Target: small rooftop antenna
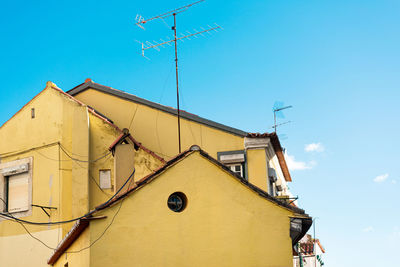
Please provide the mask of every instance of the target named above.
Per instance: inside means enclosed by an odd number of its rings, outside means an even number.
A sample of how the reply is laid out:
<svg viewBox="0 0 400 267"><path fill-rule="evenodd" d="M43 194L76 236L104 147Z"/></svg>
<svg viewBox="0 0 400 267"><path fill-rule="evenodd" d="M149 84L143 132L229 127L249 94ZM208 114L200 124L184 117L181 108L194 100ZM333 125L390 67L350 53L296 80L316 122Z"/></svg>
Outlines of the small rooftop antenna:
<svg viewBox="0 0 400 267"><path fill-rule="evenodd" d="M180 37L177 36L176 15L185 11L189 8L195 5L205 1L206 0L201 0L170 11L169 11L148 19L144 19L141 15L138 14L135 19L137 26L144 30L144 25L149 22L155 20L159 19L166 23L164 19L173 16L173 25L171 28L174 33L174 39L170 40L171 39L166 40L160 39L162 41L158 43L154 41L152 42L147 41L143 43L144 42L139 42L141 45L141 53L143 57L145 57L144 52L149 49L155 49L159 51L159 46L164 47L165 44L170 46L172 42L174 43L175 53L176 80L177 104L178 131L179 154L181 152L181 145L180 122L179 88L178 77L178 60L177 45L177 41L183 41L183 39L191 40L190 37L198 38L197 34L198 35L204 36L204 33L209 33L209 35L211 31L217 31L217 29L222 29L219 25L211 26L207 25L206 29L202 28L201 32L196 30L192 33L188 31L186 33L187 35L180 34Z"/></svg>
<svg viewBox="0 0 400 267"><path fill-rule="evenodd" d="M283 114L282 110L288 109L294 107L292 106L284 106L284 103L282 102L280 102L276 101L273 107L274 119L274 126L271 128L273 128L275 133L277 132L277 127L283 125L290 123L292 121L288 121L281 123L277 124L277 117L281 118L285 118L284 114Z"/></svg>

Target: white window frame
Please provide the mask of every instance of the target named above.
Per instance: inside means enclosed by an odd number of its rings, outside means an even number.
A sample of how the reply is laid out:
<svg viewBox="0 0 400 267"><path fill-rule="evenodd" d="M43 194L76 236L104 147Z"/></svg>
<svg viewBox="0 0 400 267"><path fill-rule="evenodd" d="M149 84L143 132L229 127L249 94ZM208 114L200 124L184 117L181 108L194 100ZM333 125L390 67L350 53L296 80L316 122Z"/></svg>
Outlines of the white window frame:
<svg viewBox="0 0 400 267"><path fill-rule="evenodd" d="M243 163L233 163L231 164L226 164L226 166L230 168L232 172L233 172L240 175L242 177L244 177L244 168ZM236 166L240 166L240 173L237 171L235 169Z"/></svg>
<svg viewBox="0 0 400 267"><path fill-rule="evenodd" d="M238 174L239 173L232 169L232 167L240 165L241 169L240 174L241 177L247 180L247 175L246 168L247 170L246 161L246 155L244 150L238 150L236 151L229 151L219 152L217 153L218 159L218 160L232 170L233 172Z"/></svg>
<svg viewBox="0 0 400 267"><path fill-rule="evenodd" d="M7 177L12 177L12 175L7 175L7 170L11 168L20 166L28 164L29 171L27 171L28 175L28 210L12 212L10 214L15 217L24 217L32 215L32 188L33 166L33 157L25 158L8 162L0 163L0 197L7 202L6 198L8 194L6 186L6 181ZM6 206L4 202L0 200L0 212L9 212L5 210ZM6 172L5 174L2 173Z"/></svg>

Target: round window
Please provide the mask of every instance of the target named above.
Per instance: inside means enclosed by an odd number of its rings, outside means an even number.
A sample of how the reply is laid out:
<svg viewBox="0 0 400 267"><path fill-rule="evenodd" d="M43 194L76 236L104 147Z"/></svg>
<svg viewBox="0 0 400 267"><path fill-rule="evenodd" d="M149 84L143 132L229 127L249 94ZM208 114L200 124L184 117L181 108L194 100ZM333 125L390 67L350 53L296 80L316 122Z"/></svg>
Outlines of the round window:
<svg viewBox="0 0 400 267"><path fill-rule="evenodd" d="M186 206L187 200L186 195L180 192L175 192L169 196L167 204L170 209L175 212L180 212L184 210Z"/></svg>

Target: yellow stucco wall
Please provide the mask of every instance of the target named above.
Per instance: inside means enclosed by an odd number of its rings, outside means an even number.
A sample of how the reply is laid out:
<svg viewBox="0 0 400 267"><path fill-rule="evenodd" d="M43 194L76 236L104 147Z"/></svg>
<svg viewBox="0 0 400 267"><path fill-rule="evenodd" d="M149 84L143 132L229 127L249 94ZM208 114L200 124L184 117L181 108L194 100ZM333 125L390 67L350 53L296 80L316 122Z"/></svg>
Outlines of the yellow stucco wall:
<svg viewBox="0 0 400 267"><path fill-rule="evenodd" d="M90 245L90 231L87 227L81 234L78 238L69 248L58 260L53 266L58 267L66 267L64 266L73 267L90 267L90 255L91 251L89 247Z"/></svg>
<svg viewBox="0 0 400 267"><path fill-rule="evenodd" d="M72 128L72 114L66 115L63 110L78 108L78 106L64 97L50 85L0 128L0 154L2 163L32 157L32 204L55 207L58 209L49 211L51 216L50 218L39 208L33 206L31 215L20 218L27 220L41 222L56 221L71 218L72 206L71 174L74 168L71 163L64 162L65 158L62 154L59 144L63 142L62 135L68 132L68 127ZM2 220L0 224L0 250L3 254L0 258L0 267L4 263L13 261L18 258L13 264L3 266L25 266L29 264L33 266L46 266L47 259L52 251L29 236L21 225L14 222ZM62 229L56 226L28 226L29 231L50 246L55 247L61 239L63 234ZM74 151L71 146L72 142L65 142L65 147L70 151ZM31 108L35 108L35 118L31 118ZM17 250L14 242L19 242ZM71 226L65 225L65 231ZM19 255L29 255L27 258ZM13 241L13 245L7 244Z"/></svg>
<svg viewBox="0 0 400 267"><path fill-rule="evenodd" d="M42 245L26 234L18 234L16 235L0 237L0 266L5 267L12 267L41 266L49 266L45 263L52 252L51 249L41 247ZM49 230L41 228L41 230L35 232L34 236L53 247L57 246L57 241L58 229ZM31 226L26 226L30 231L34 231ZM21 229L23 228L19 225Z"/></svg>
<svg viewBox="0 0 400 267"><path fill-rule="evenodd" d="M123 203L121 213L107 233L93 248L84 252L63 255L63 260L67 260L70 266L91 266L110 266L129 265L128 259L120 259L122 246L117 239L133 240L129 245L140 266L167 266L175 264L181 266L185 262L195 262L194 266L239 266L250 262L254 266L274 256L273 264L260 266L287 266L287 255L291 254L288 220L289 212L259 197L217 167L195 153L178 165L167 171L163 176L137 192ZM97 161L92 161L108 153L108 146L121 134L113 126L91 113L86 106L78 103L54 88L55 84L49 84L45 90L0 128L0 151L1 163L32 157L33 161L32 196L33 204L57 207L50 211L50 218L39 208L32 208L32 214L22 219L41 222L65 220L80 216L106 200L114 193L114 189L99 189L99 170L111 169L111 182L115 173L113 156L109 155ZM166 113L92 90L88 90L78 95L80 99L111 118L120 128L129 127L132 135L146 146L168 159L177 153L176 127L176 117ZM11 266L47 266L46 262L52 251L28 235L20 224L0 219L0 266L11 262L22 253L30 256L18 260ZM243 138L203 125L182 119L182 148L186 149L193 144L197 144L216 158L218 152L244 149ZM73 222L59 226L28 226L30 232L54 248L72 227ZM143 149L134 150L135 170L135 181L140 179L164 164ZM105 212L109 217L105 220L93 221L91 225L69 250L78 250L96 239L114 214L117 206ZM266 158L249 150L248 157L250 181L264 190L258 177L266 177L266 173L258 167L266 165ZM187 192L189 203L188 209L180 214L173 213L166 207L166 200L171 190ZM181 242L186 245L174 250L168 246ZM269 238L276 240L280 245L266 245L262 242L269 242ZM160 251L159 256L152 258L152 249ZM107 236L116 246L106 246ZM35 119L31 118L31 108L35 108ZM185 255L177 263L177 253ZM223 263L218 255L226 256ZM133 233L124 237L123 232ZM232 260L227 262L228 254ZM16 250L16 243L20 244Z"/></svg>
<svg viewBox="0 0 400 267"><path fill-rule="evenodd" d="M89 178L89 185L90 209L92 209L105 201L115 193L114 177L115 173L114 157L108 150L109 146L113 143L120 134L115 128L103 120L92 114L90 114L90 153L92 161L102 157L102 156L107 154L107 156L97 161L90 163ZM164 164L161 161L150 154L141 148L138 149L132 149L134 156L134 161L135 173L134 178L137 180L147 175ZM99 178L99 171L109 169L111 172L111 177L112 189L100 189L99 186L100 183ZM130 174L133 171L130 169L125 171ZM130 176L128 175L121 180L125 180Z"/></svg>
<svg viewBox="0 0 400 267"><path fill-rule="evenodd" d="M268 192L268 184L267 179L268 175L267 170L267 159L265 149L248 149L247 152L248 167L249 177L249 182L250 182L260 188L267 192Z"/></svg>
<svg viewBox="0 0 400 267"><path fill-rule="evenodd" d="M174 115L140 104L92 89L88 89L75 95L76 98L100 111L115 122L120 128L128 128L133 136L151 150L155 152L163 158L168 159L178 154L177 131L177 119ZM182 151L194 144L198 145L213 157L217 159L217 153L227 151L244 150L244 138L230 133L207 126L203 124L184 119L181 120ZM267 174L267 160L264 149L264 155L260 152L247 151L246 159L250 162L247 166L248 170L248 180L264 190L268 191ZM274 167L281 173L279 165Z"/></svg>
<svg viewBox="0 0 400 267"><path fill-rule="evenodd" d="M101 119L91 113L89 117L90 123L90 153L92 162L90 163L89 178L89 195L90 209L92 209L96 206L105 201L114 193L113 188L109 189L100 189L99 186L100 183L99 178L99 171L109 169L111 172L111 182L113 187L114 167L114 158L108 149L109 147L120 134L116 129ZM93 160L100 159L97 161Z"/></svg>
<svg viewBox="0 0 400 267"><path fill-rule="evenodd" d="M92 161L109 152L108 147L121 134L115 128L97 116L89 112L86 106L78 103L56 89L54 84L48 83L47 87L0 128L0 153L1 163L32 157L32 203L38 205L56 207L56 210L49 210L50 218L39 208L33 207L30 215L20 218L28 221L43 222L66 220L80 216L109 198L115 192L111 190L99 190L99 169L110 169L112 176L114 171L114 158L111 154L97 161ZM44 246L27 234L20 224L5 220L0 218L0 266L47 266L46 262L52 251ZM55 247L72 227L73 222L56 226L27 226L30 232L39 238L43 237L46 244ZM139 179L161 166L161 162L142 149L138 149L134 152L139 164L136 168L135 178ZM35 118L31 118L31 108L35 108ZM15 257L19 258L14 265L5 264L13 261ZM20 253L31 256L24 258L19 257ZM13 242L12 246L7 243Z"/></svg>
<svg viewBox="0 0 400 267"><path fill-rule="evenodd" d="M76 98L98 110L112 120L121 128L128 128L133 136L148 148L166 159L169 159L178 153L177 128L177 117L168 113L107 94L91 89L89 89L76 95ZM185 119L181 119L181 129L182 151L188 149L191 145L196 144L200 146L212 156L217 158L217 152L238 150L243 149L243 138L235 135L231 134L191 121Z"/></svg>
<svg viewBox="0 0 400 267"><path fill-rule="evenodd" d="M158 178L132 194L122 202L96 215L106 215L108 219L92 221L90 227L91 240L98 238L113 218L114 214L121 208L113 223L103 237L92 247L90 255L90 266L178 266L264 266L287 267L292 265L291 240L289 236L289 216L293 213L261 197L224 171L195 152L163 173ZM188 205L182 213L175 213L167 207L168 195L177 191L185 193L188 199Z"/></svg>

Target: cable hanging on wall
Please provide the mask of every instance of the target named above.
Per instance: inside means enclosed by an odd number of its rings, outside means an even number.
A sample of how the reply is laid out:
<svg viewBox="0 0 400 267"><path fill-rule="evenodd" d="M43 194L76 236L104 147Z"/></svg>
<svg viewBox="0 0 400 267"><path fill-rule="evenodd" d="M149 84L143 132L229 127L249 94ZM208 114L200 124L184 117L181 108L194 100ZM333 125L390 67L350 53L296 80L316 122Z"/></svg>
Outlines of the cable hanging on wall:
<svg viewBox="0 0 400 267"><path fill-rule="evenodd" d="M10 215L8 213L0 212L1 216L9 218L9 219L23 223L35 225L46 225L44 226L70 223L81 219L90 217L91 215L99 210L100 209L96 208L95 209L83 215L69 220L52 222L36 222L20 219ZM114 197L118 195L121 191L127 184L132 178L135 172L135 168L128 178L117 192L105 202L98 206L99 207L103 207L110 203L114 198Z"/></svg>

